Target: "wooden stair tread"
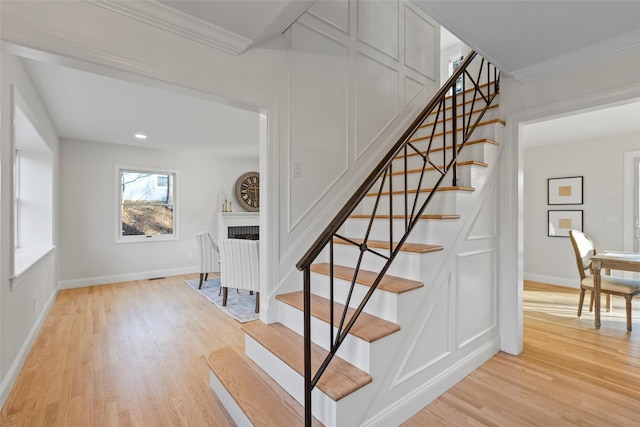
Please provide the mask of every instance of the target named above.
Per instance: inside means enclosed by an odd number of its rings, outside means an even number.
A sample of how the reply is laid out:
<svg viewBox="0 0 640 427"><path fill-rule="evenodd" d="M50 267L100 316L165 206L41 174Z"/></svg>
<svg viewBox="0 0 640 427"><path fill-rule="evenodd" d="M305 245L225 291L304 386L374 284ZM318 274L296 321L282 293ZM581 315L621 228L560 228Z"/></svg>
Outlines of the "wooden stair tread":
<svg viewBox="0 0 640 427"><path fill-rule="evenodd" d="M210 368L215 374L226 389L231 395L250 421L256 426L304 425L304 407L300 404L260 368L246 356L239 354L231 348L227 346L212 352L207 359ZM313 417L313 426L323 426L320 422ZM256 390L264 390L264 393L256 393Z"/></svg>
<svg viewBox="0 0 640 427"><path fill-rule="evenodd" d="M484 168L488 167L488 163L483 162L474 160L468 160L470 161L458 162L458 167L467 166L479 166ZM418 173L422 172L423 168L413 168L415 169L410 169L406 171L408 175L409 174ZM404 169L392 173L392 175L401 175L405 173ZM423 169L426 171L436 170L436 167L430 166ZM437 168L439 169L443 169L445 165L438 165ZM413 154L416 155L418 154Z"/></svg>
<svg viewBox="0 0 640 427"><path fill-rule="evenodd" d="M419 216L419 219L424 220L455 220L460 219L460 215L456 214L425 214ZM354 214L349 216L349 218L356 219L367 219L371 218L371 215L359 214ZM389 219L391 215L385 214L374 215L374 219ZM393 219L404 220L406 215L400 214L393 215Z"/></svg>
<svg viewBox="0 0 640 427"><path fill-rule="evenodd" d="M250 322L243 326L243 330L300 375L304 377L303 337L294 332L280 323L266 324L259 322ZM318 382L317 387L334 401L338 401L372 382L372 376L338 357L334 356L327 369ZM312 342L312 373L316 372L326 357L328 352Z"/></svg>
<svg viewBox="0 0 640 427"><path fill-rule="evenodd" d="M452 121L452 115L448 115L444 120L441 118L436 122L431 122L422 124L421 127L431 126L435 124L440 124L445 120L448 121ZM456 119L462 119L463 117L468 118L469 114L475 115L479 114L482 110L480 109L473 111L468 111L463 114L461 113L456 116ZM488 111L499 108L499 104L492 104L487 108L487 112ZM435 112L430 113L428 117L436 115L437 111L433 111ZM466 104L473 102L471 101L467 101ZM449 107L445 109L450 109Z"/></svg>
<svg viewBox="0 0 640 427"><path fill-rule="evenodd" d="M445 187L440 187L436 189L437 192L454 191L475 191L475 188L471 187L463 186L447 186ZM424 188L419 190L420 193L426 193L433 192L433 188ZM403 190L397 190L393 191L392 195L401 195L406 192ZM364 197L377 197L378 193L367 193ZM406 191L409 194L414 194L418 192L416 189L411 189ZM390 195L388 191L386 191L379 193L382 196Z"/></svg>
<svg viewBox="0 0 640 427"><path fill-rule="evenodd" d="M400 330L400 326L396 324L369 314L362 312L350 332L350 334L363 340L370 343L378 340ZM330 301L313 293L311 296L311 306L312 316L325 322L330 324ZM303 291L277 295L276 298L284 303L303 311ZM340 318L345 305L334 302L334 326L339 326ZM345 325L351 318L355 310L351 308L348 308Z"/></svg>
<svg viewBox="0 0 640 427"><path fill-rule="evenodd" d="M434 252L442 250L442 246L437 245L414 243L408 243L406 241L400 250L405 252L420 253L420 254ZM388 250L390 249L388 241L374 240L367 240L367 247L379 249L384 249ZM334 243L341 244L351 245L350 242L338 237L334 237ZM360 245L365 241L361 239L350 238L350 240ZM397 247L397 242L393 242L393 248Z"/></svg>
<svg viewBox="0 0 640 427"><path fill-rule="evenodd" d="M506 123L504 120L497 118L493 118L495 119L491 119L478 123L478 127L492 124L496 124L506 125ZM432 122L430 123L426 123L421 125L420 128L426 128L431 127L435 124ZM457 129L457 131L461 131L464 129L461 127ZM451 130L450 130L445 133L450 133L453 131Z"/></svg>
<svg viewBox="0 0 640 427"><path fill-rule="evenodd" d="M500 146L500 143L495 141L488 138L483 138L481 139L469 141L465 143L465 147L472 145L483 144L487 144L491 145ZM440 147L435 148L431 149L431 153L442 151L445 148ZM405 157L402 153L393 158L396 160L401 159ZM407 157L412 157L418 155L418 153L414 152L407 155ZM445 147L448 150L452 149L453 145L448 145ZM426 155L426 151L423 151L419 154ZM423 138L419 140L423 140ZM416 141L411 141L414 142Z"/></svg>
<svg viewBox="0 0 640 427"><path fill-rule="evenodd" d="M390 275L386 273L378 284L378 289L393 293L399 294L423 287L423 282ZM360 269L356 279L356 283L366 286L371 286L378 275L378 273L366 270ZM339 265L334 265L334 277L351 282L355 269L350 267ZM320 263L311 265L311 271L319 274L330 275L330 263Z"/></svg>

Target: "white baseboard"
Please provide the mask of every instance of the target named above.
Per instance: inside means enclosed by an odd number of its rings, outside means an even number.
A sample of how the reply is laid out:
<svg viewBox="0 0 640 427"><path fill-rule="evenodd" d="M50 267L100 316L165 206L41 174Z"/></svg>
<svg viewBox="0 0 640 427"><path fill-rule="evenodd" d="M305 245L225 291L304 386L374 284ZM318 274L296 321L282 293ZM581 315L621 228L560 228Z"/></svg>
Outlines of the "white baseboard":
<svg viewBox="0 0 640 427"><path fill-rule="evenodd" d="M93 277L79 279L58 281L58 289L68 289L107 284L138 280L142 280L149 279L193 273L198 271L198 266L191 266L187 267L141 272L125 274Z"/></svg>
<svg viewBox="0 0 640 427"><path fill-rule="evenodd" d="M361 426L380 426L399 425L436 399L499 352L500 346L500 338L496 337L483 345L463 359L446 369L439 375L425 383L372 417L362 423Z"/></svg>
<svg viewBox="0 0 640 427"><path fill-rule="evenodd" d="M537 282L560 286L572 288L579 289L579 278L574 279L570 279L559 277L543 275L528 273L524 272L523 275L524 280ZM576 274L577 277L577 271Z"/></svg>
<svg viewBox="0 0 640 427"><path fill-rule="evenodd" d="M34 324L22 345L8 371L0 385L0 408L4 407L4 405L11 391L29 353L40 331L45 319L49 312L55 300L59 290L54 290L38 316Z"/></svg>

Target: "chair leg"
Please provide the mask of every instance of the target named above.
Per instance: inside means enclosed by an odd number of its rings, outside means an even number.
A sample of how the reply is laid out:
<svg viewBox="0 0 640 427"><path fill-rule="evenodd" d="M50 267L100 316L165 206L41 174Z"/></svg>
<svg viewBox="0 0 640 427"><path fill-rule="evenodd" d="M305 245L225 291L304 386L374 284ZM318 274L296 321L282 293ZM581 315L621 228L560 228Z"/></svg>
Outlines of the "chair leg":
<svg viewBox="0 0 640 427"><path fill-rule="evenodd" d="M208 274L210 273L205 273L204 277L204 281L208 280Z"/></svg>
<svg viewBox="0 0 640 427"><path fill-rule="evenodd" d="M259 303L260 299L259 296L259 292L256 292L256 300L255 313L259 313Z"/></svg>
<svg viewBox="0 0 640 427"><path fill-rule="evenodd" d="M227 305L228 289L229 288L225 287L223 289L223 304L221 305L225 306Z"/></svg>
<svg viewBox="0 0 640 427"><path fill-rule="evenodd" d="M585 296L585 289L583 288L581 288L580 293L579 304L577 317L581 317L583 304Z"/></svg>
<svg viewBox="0 0 640 427"><path fill-rule="evenodd" d="M203 283L204 274L202 273L200 273L199 284L198 289L201 289L201 287ZM206 280L205 278L204 280Z"/></svg>
<svg viewBox="0 0 640 427"><path fill-rule="evenodd" d="M589 311L592 312L593 312L594 300L594 293L595 292L591 291L590 296L590 306Z"/></svg>
<svg viewBox="0 0 640 427"><path fill-rule="evenodd" d="M632 330L632 296L630 295L626 295L625 297L626 301L626 305L627 325L627 331L630 333Z"/></svg>
<svg viewBox="0 0 640 427"><path fill-rule="evenodd" d="M606 294L606 311L609 312L611 311L611 294Z"/></svg>

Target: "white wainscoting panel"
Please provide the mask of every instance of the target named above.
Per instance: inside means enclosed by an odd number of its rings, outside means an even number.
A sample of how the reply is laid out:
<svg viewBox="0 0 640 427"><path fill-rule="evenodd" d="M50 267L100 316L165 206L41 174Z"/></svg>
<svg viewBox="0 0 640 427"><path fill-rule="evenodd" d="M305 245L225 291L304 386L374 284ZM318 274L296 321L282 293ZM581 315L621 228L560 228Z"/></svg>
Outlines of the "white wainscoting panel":
<svg viewBox="0 0 640 427"><path fill-rule="evenodd" d="M458 349L463 347L485 332L496 327L496 249L487 249L457 254L457 306L458 310L457 323L457 331Z"/></svg>
<svg viewBox="0 0 640 427"><path fill-rule="evenodd" d="M297 25L293 30L293 44L290 53L290 76L289 83L290 109L290 133L291 137L290 156L292 164L290 201L295 199L295 203L290 203L290 229L308 212L347 169L348 138L349 72L348 47L304 25ZM300 176L293 176L293 165L300 171Z"/></svg>
<svg viewBox="0 0 640 427"><path fill-rule="evenodd" d="M467 240L472 240L489 239L497 236L497 220L498 216L496 198L496 190L494 189L484 202L484 205L477 216L467 237Z"/></svg>
<svg viewBox="0 0 640 427"><path fill-rule="evenodd" d="M357 14L358 20L358 39L364 43L395 60L399 60L399 31L400 27L399 18L399 5L398 1L378 1L360 0L357 4L358 10Z"/></svg>
<svg viewBox="0 0 640 427"><path fill-rule="evenodd" d="M452 276L449 274L439 287L432 290L433 296L428 299L430 307L421 313L420 328L411 347L397 372L393 385L394 387L420 373L451 354L452 348L450 339L452 326L450 313L451 309L451 290Z"/></svg>
<svg viewBox="0 0 640 427"><path fill-rule="evenodd" d="M356 124L357 131L356 140L356 158L362 155L381 133L399 113L399 74L397 70L365 54L359 54L357 62L358 78Z"/></svg>
<svg viewBox="0 0 640 427"><path fill-rule="evenodd" d="M407 75L404 79L404 104L405 106L409 105L416 96L424 86L424 83L417 80Z"/></svg>
<svg viewBox="0 0 640 427"><path fill-rule="evenodd" d="M428 20L422 15L405 4L405 26L404 49L405 65L411 68L426 77L434 79L438 63L433 59L437 57L435 48L436 44L436 25Z"/></svg>
<svg viewBox="0 0 640 427"><path fill-rule="evenodd" d="M330 2L324 1L316 1L308 11L309 14L331 26L342 31L347 34L350 33L350 12L349 1L334 1Z"/></svg>

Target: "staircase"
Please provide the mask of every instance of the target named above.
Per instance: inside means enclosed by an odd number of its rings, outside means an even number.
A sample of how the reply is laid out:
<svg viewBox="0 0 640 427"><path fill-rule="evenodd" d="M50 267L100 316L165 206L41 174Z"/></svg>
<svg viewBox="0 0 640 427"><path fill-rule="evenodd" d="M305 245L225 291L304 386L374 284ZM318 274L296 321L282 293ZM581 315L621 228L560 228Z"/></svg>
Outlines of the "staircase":
<svg viewBox="0 0 640 427"><path fill-rule="evenodd" d="M406 139L393 148L387 161L370 178L339 215L303 259L314 259L304 269L305 290L277 296L279 322L267 325L257 321L245 325L245 356L221 348L210 355L211 386L238 425L303 425L322 424L330 426L384 425L402 422L499 350L496 327L478 331L467 326L450 327L457 317L449 284L455 271L455 259L464 249L474 229L485 228L487 206L495 205L496 179L502 126L497 103L485 100L488 108L477 109L479 87L496 85L497 74L488 73L482 85L483 64L474 78L469 73L476 53L472 53L448 83L453 86L460 75L471 81L456 97L446 96L447 85L438 93L443 101L432 102ZM491 298L478 297L480 318L495 316L495 304Z"/></svg>

